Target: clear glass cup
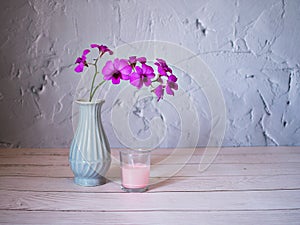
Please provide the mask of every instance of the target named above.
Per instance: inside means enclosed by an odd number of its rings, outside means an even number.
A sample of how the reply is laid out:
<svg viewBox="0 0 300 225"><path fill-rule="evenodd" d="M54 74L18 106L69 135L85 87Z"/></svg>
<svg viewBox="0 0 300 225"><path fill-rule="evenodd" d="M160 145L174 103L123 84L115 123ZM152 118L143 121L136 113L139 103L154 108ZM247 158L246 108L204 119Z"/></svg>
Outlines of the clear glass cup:
<svg viewBox="0 0 300 225"><path fill-rule="evenodd" d="M143 192L147 191L149 186L150 166L150 151L142 150L121 150L120 152L121 174L122 174L121 183L122 190L129 192Z"/></svg>

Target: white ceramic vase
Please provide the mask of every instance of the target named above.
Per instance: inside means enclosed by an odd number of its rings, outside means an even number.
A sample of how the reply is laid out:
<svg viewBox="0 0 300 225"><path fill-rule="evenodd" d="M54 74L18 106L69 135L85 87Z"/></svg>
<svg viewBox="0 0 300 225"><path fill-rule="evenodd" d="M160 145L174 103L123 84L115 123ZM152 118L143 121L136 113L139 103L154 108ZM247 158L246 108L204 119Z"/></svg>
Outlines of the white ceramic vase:
<svg viewBox="0 0 300 225"><path fill-rule="evenodd" d="M74 174L74 182L79 185L84 186L95 186L103 184L106 182L105 176L110 166L111 162L110 146L103 128L101 118L101 108L105 100L94 102L90 102L82 100L78 100L75 102L79 105L80 111L80 116L78 124L73 140L71 144L69 158L70 166Z"/></svg>

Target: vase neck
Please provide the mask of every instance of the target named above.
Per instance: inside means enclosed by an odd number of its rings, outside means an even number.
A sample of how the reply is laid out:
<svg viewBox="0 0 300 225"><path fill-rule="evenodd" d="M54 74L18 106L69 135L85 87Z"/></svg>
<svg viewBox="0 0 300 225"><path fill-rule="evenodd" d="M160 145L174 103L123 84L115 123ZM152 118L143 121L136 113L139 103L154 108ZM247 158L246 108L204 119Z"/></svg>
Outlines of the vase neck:
<svg viewBox="0 0 300 225"><path fill-rule="evenodd" d="M83 122L87 123L91 122L92 123L96 122L98 124L101 120L101 110L103 102L98 102L100 103L91 103L85 104L87 103L81 104L79 102L80 114L80 121Z"/></svg>

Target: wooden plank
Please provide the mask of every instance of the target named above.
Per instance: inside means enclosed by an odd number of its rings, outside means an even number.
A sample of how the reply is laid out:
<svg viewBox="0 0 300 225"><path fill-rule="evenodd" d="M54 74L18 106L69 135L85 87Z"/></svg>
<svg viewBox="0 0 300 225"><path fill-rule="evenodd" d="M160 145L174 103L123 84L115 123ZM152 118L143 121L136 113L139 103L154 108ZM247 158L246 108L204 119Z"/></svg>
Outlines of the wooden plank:
<svg viewBox="0 0 300 225"><path fill-rule="evenodd" d="M242 163L247 164L270 163L284 163L288 162L299 163L300 161L300 154L265 154L260 154L219 154L216 158L213 163L216 164L222 163L223 164L233 164ZM6 155L0 157L0 165L62 165L68 165L68 155ZM152 154L151 160L152 164L156 164L161 161L168 157L168 155L158 154ZM177 156L172 156L173 160L170 164L178 164L186 162L186 158L179 155ZM200 163L203 156L203 154L194 154L188 162L189 163ZM119 160L118 155L115 151L114 156L116 160Z"/></svg>
<svg viewBox="0 0 300 225"><path fill-rule="evenodd" d="M101 186L88 188L75 185L72 180L72 173L67 165L68 149L60 149L47 150L35 149L8 150L0 151L0 222L12 224L53 224L57 223L76 224L74 223L94 224L100 222L106 224L188 224L259 224L299 224L300 206L300 171L299 164L300 154L299 147L292 147L248 148L226 148L221 150L216 159L209 169L202 173L198 172L198 163L204 151L198 148L189 163L177 174L164 182L152 185L149 192L141 194L128 194L121 191L118 183L111 183ZM172 153L172 149L165 149L153 155L155 163ZM156 168L159 172L178 167L169 164ZM113 176L119 176L119 168L112 168ZM180 164L181 157L179 156L174 162ZM116 149L113 154L118 154Z"/></svg>
<svg viewBox="0 0 300 225"><path fill-rule="evenodd" d="M1 156L0 161L0 165L39 165L44 166L46 165L51 166L58 166L58 165L62 166L66 166L69 164L67 155L11 155L7 156Z"/></svg>
<svg viewBox="0 0 300 225"><path fill-rule="evenodd" d="M216 192L178 192L138 193L94 193L56 192L6 191L0 190L1 199L0 204L0 210L29 210L40 211L44 210L55 211L59 210L83 211L135 211L160 210L167 211L179 210L194 211L216 211L247 210L283 210L300 209L300 190L258 191L244 191L240 192L236 191Z"/></svg>
<svg viewBox="0 0 300 225"><path fill-rule="evenodd" d="M201 191L222 191L235 190L239 191L254 190L269 190L300 189L300 175L279 175L275 176L227 176L187 177L174 177L159 183L151 185L149 192L157 192L180 191L190 192ZM74 184L72 178L57 178L35 177L0 177L0 190L31 191L58 192L92 192L96 193L105 192L122 192L120 188L120 182L110 182L104 185L95 187L82 187Z"/></svg>
<svg viewBox="0 0 300 225"><path fill-rule="evenodd" d="M300 154L279 154L275 153L269 154L265 154L261 153L261 154L221 154L217 155L214 161L212 162L215 164L237 164L241 163L246 164L255 164L274 163L285 163L290 162L299 163L300 161ZM203 154L195 154L197 155L193 155L189 161L189 163L200 163L203 156ZM177 163L183 162L182 157L181 159L180 156L176 157L175 158ZM157 158L157 161L160 161L162 157L157 156L153 156Z"/></svg>
<svg viewBox="0 0 300 225"><path fill-rule="evenodd" d="M176 174L172 175L175 176L201 177L208 176L235 176L258 175L262 176L275 175L285 175L300 174L300 163L281 163L279 164L212 164L206 171L202 172L199 171L199 164L192 164L182 165L183 168ZM24 165L0 165L0 176L29 176L52 177L63 177L67 178L73 176L71 169L67 166L46 166ZM151 173L161 177L170 177L164 175L164 171L173 171L175 172L182 167L175 165L160 165L156 167L157 168L152 167ZM108 176L112 178L120 176L120 170L118 166L114 167L111 167Z"/></svg>
<svg viewBox="0 0 300 225"><path fill-rule="evenodd" d="M4 156L13 155L11 156L20 155L68 155L69 153L69 149L63 149L51 148L47 148L39 149L41 148L36 149L32 148L14 148L12 149L0 149L0 156Z"/></svg>
<svg viewBox="0 0 300 225"><path fill-rule="evenodd" d="M222 225L227 224L236 224L251 225L255 224L274 225L281 225L285 224L294 225L298 225L300 220L300 210L293 210L289 211L285 210L257 211L209 211L205 212L167 211L126 212L74 212L66 211L62 212L58 211L37 211L39 212L29 211L2 210L4 211L0 211L0 223L15 224L92 224L113 225L136 224L145 225L162 224L166 225L183 224L195 225L204 224Z"/></svg>
<svg viewBox="0 0 300 225"><path fill-rule="evenodd" d="M300 162L300 148L296 147L290 148L268 148L258 151L256 147L248 151L245 151L246 148L225 148L221 149L213 163L216 164L222 163L223 164L229 163L230 164L238 164L274 163L289 162L293 163ZM68 165L68 149L0 149L0 165L34 165L51 166L49 165L61 166ZM180 150L176 156L172 153L173 149L162 149L152 152L152 164L156 164L168 157L172 156L172 162L163 161L164 164L178 164L185 163L187 160L185 153L188 149L182 149L182 155ZM195 151L188 163L197 163L201 162L203 155L207 156L211 155L203 150L205 149L200 148L195 150ZM114 148L112 151L114 159L119 160L118 154L120 150ZM289 152L293 149L294 153Z"/></svg>
<svg viewBox="0 0 300 225"><path fill-rule="evenodd" d="M227 154L232 155L239 154L300 154L300 146L266 146L262 147L256 146L258 147L222 147L218 154ZM69 149L53 149L49 148L39 149L26 148L18 149L0 149L0 156L17 155L69 155ZM169 149L166 148L162 149L157 149L153 152L156 154L172 154L174 150L173 147ZM205 148L195 148L195 154L204 154ZM184 148L179 148L178 153L186 154L186 151L190 151L192 149ZM214 152L219 148L208 147L206 153ZM118 151L123 149L112 149L112 151Z"/></svg>

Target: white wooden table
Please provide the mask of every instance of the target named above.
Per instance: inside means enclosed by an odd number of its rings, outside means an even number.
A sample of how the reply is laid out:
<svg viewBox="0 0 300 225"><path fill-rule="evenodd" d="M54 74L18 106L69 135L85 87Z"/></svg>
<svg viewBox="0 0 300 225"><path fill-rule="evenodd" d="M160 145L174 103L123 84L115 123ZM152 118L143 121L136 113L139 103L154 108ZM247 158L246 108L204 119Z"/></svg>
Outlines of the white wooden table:
<svg viewBox="0 0 300 225"><path fill-rule="evenodd" d="M0 149L0 223L17 224L156 224L240 224L281 224L300 224L300 147L246 147L244 148L222 148L212 165L204 172L198 172L200 158L203 153L203 149L197 149L186 165L176 175L165 181L151 186L147 193L125 193L121 191L118 183L110 182L104 185L95 187L81 187L74 184L72 178L72 173L68 165L68 149ZM153 153L153 163L157 162L172 151L161 149L158 154Z"/></svg>

